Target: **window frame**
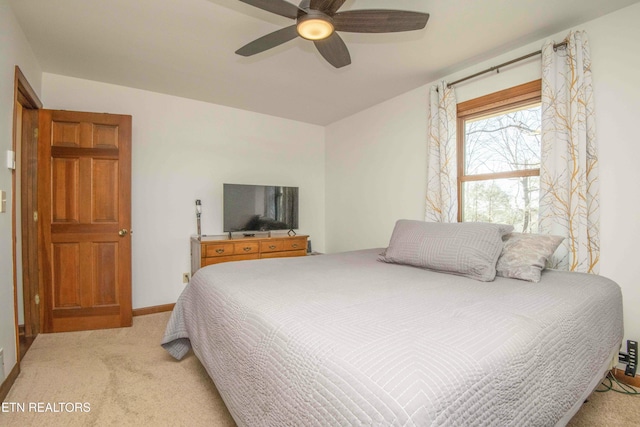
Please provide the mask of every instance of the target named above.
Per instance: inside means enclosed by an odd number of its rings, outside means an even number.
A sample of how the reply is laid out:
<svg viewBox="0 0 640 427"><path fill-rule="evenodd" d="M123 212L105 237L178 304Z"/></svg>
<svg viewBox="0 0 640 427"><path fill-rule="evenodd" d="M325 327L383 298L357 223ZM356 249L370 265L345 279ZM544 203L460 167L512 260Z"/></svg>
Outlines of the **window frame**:
<svg viewBox="0 0 640 427"><path fill-rule="evenodd" d="M457 140L456 152L457 164L457 198L458 204L457 221L462 223L463 209L462 187L464 182L481 181L493 179L515 178L540 175L540 169L526 169L513 171L470 175L465 175L464 171L465 147L465 124L466 120L510 110L516 108L541 103L541 79L533 81L457 104L457 118L456 122Z"/></svg>

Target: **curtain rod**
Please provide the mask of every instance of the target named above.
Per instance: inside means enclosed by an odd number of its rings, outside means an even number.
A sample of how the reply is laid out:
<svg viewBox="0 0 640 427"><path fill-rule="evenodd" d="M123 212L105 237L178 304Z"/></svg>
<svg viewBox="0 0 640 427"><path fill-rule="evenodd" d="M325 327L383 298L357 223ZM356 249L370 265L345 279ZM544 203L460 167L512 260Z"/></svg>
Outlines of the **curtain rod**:
<svg viewBox="0 0 640 427"><path fill-rule="evenodd" d="M499 69L517 62L522 61L531 57L542 54L542 49L503 63L489 68L455 81L447 84L448 89L449 88L457 84L490 72L495 71L499 73ZM553 45L554 50L555 50L561 47L566 47L567 43L568 42L564 41Z"/></svg>

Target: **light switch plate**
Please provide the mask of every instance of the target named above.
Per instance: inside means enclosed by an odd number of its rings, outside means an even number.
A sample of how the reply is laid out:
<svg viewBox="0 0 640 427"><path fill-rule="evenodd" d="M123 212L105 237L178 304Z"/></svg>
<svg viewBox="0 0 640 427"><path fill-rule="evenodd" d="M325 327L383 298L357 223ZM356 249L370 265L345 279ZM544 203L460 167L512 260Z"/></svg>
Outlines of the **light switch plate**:
<svg viewBox="0 0 640 427"><path fill-rule="evenodd" d="M11 150L7 150L6 155L6 164L7 168L11 170L15 170L15 152Z"/></svg>
<svg viewBox="0 0 640 427"><path fill-rule="evenodd" d="M5 213L6 211L6 193L4 190L0 190L0 213Z"/></svg>

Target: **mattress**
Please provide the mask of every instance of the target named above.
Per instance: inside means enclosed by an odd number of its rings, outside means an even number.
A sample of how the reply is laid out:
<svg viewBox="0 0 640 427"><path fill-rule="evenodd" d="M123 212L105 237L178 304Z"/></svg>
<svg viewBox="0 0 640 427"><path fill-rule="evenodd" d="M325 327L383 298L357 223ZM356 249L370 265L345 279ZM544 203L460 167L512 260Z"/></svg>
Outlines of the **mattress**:
<svg viewBox="0 0 640 427"><path fill-rule="evenodd" d="M161 345L178 360L192 348L213 380L235 421L241 426L335 426L339 425L404 426L547 426L565 425L600 381L618 351L623 335L621 290L615 282L601 276L546 270L539 284L498 277L494 282L480 282L469 278L377 261L378 249L328 255L219 264L199 269L178 299Z"/></svg>

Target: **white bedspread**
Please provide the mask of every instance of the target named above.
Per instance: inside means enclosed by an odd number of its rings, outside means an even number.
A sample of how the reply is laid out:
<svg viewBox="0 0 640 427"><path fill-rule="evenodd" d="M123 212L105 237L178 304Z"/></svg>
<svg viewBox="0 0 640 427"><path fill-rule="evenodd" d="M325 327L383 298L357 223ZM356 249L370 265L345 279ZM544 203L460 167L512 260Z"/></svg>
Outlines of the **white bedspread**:
<svg viewBox="0 0 640 427"><path fill-rule="evenodd" d="M540 284L502 278L487 282L376 261L378 249L341 254L218 264L198 270L177 302L162 344L178 360L192 347L218 388L235 421L242 426L363 426L549 426L566 424L601 379L622 341L622 303L619 285L601 276L545 270Z"/></svg>

